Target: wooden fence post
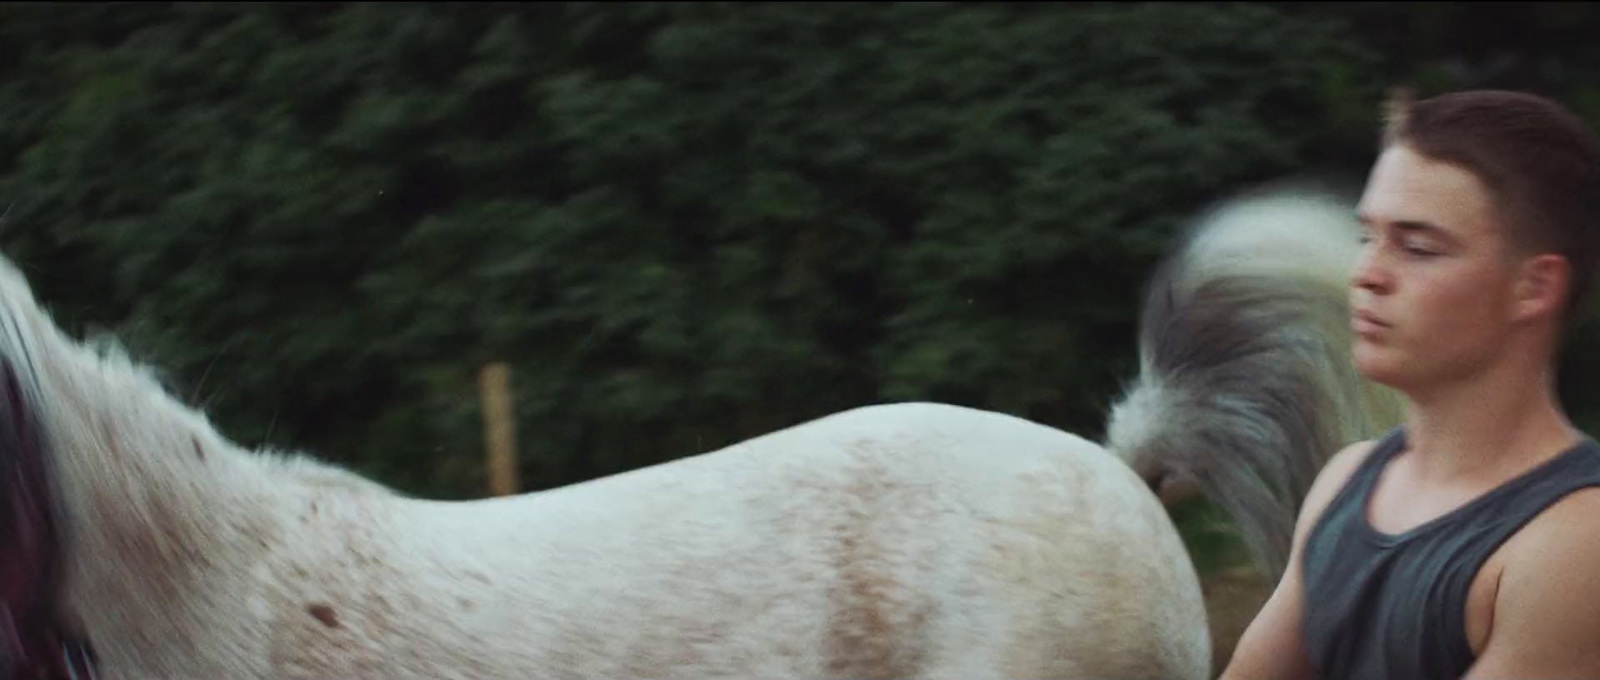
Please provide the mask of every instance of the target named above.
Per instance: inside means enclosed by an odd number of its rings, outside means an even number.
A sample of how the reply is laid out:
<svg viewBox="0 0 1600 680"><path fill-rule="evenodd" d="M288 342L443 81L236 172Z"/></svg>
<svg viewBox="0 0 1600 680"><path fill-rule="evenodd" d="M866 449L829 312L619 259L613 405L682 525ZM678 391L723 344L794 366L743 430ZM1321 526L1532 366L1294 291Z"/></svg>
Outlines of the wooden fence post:
<svg viewBox="0 0 1600 680"><path fill-rule="evenodd" d="M503 496L517 494L519 485L515 439L515 430L509 385L510 379L510 367L504 362L496 362L483 367L480 374L480 383L487 455L487 466L490 496Z"/></svg>

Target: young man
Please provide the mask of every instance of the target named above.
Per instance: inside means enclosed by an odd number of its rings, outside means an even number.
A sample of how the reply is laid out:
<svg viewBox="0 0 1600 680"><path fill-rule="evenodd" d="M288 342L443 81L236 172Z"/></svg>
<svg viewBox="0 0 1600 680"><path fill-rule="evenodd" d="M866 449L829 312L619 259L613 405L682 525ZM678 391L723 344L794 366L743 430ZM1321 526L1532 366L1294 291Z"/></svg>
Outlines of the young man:
<svg viewBox="0 0 1600 680"><path fill-rule="evenodd" d="M1555 392L1555 361L1564 329L1585 298L1600 236L1600 142L1575 116L1546 99L1512 92L1470 91L1415 102L1402 98L1390 106L1389 129L1358 208L1368 239L1351 283L1353 359L1361 373L1404 394L1410 406L1405 425L1384 437L1351 446L1330 461L1312 487L1296 524L1293 559L1276 590L1240 641L1223 677L1228 680L1316 679L1320 680L1600 678L1600 447L1569 422Z"/></svg>

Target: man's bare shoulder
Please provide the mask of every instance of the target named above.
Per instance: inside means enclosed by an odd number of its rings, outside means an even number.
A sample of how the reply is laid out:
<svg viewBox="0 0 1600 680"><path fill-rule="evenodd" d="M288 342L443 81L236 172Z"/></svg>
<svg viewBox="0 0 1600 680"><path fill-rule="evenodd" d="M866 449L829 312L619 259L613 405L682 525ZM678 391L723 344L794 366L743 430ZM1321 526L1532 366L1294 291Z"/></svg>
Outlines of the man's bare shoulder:
<svg viewBox="0 0 1600 680"><path fill-rule="evenodd" d="M1593 540L1600 531L1600 486L1575 490L1553 503L1532 520L1517 536L1515 549L1507 562L1507 568L1544 568L1546 561L1553 559L1600 559L1600 541Z"/></svg>
<svg viewBox="0 0 1600 680"><path fill-rule="evenodd" d="M1366 439L1349 444L1332 456L1324 467L1323 475L1337 477L1340 484L1373 453L1380 439Z"/></svg>
<svg viewBox="0 0 1600 680"><path fill-rule="evenodd" d="M1600 572L1600 542L1593 539L1600 530L1600 486L1575 491L1550 506L1509 542L1506 560L1499 578L1488 642L1469 678L1514 677L1600 677L1600 646L1592 643L1600 637L1600 609L1591 604L1600 601L1600 580L1593 576Z"/></svg>

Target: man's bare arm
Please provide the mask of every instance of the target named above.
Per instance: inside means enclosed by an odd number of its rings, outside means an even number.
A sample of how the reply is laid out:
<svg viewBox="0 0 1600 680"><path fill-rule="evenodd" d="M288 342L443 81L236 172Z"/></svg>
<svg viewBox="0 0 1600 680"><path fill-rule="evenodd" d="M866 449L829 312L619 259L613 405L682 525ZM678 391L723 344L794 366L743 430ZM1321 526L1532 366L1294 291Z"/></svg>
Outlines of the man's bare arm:
<svg viewBox="0 0 1600 680"><path fill-rule="evenodd" d="M1490 632L1480 656L1463 680L1539 680L1600 678L1600 568L1600 488L1578 491L1552 506L1526 527L1506 562L1494 600Z"/></svg>
<svg viewBox="0 0 1600 680"><path fill-rule="evenodd" d="M1349 446L1331 458L1318 475L1307 495L1297 519L1290 558L1283 575L1273 593L1241 637L1219 680L1311 680L1314 676L1304 645L1303 631L1304 593L1301 580L1301 559L1306 535L1336 494L1372 449L1373 441L1365 441Z"/></svg>

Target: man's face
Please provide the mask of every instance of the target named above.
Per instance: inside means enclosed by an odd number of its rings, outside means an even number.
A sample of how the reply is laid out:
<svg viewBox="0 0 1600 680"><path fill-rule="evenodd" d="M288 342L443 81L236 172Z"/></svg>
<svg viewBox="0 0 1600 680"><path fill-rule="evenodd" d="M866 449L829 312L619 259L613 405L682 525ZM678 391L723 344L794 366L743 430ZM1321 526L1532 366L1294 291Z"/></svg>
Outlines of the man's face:
<svg viewBox="0 0 1600 680"><path fill-rule="evenodd" d="M1352 278L1351 299L1355 367L1372 380L1408 392L1417 392L1467 377L1493 360L1502 348L1513 321L1513 294L1516 272L1486 187L1468 171L1423 157L1401 144L1386 149L1374 166L1358 208L1365 230L1366 244Z"/></svg>

